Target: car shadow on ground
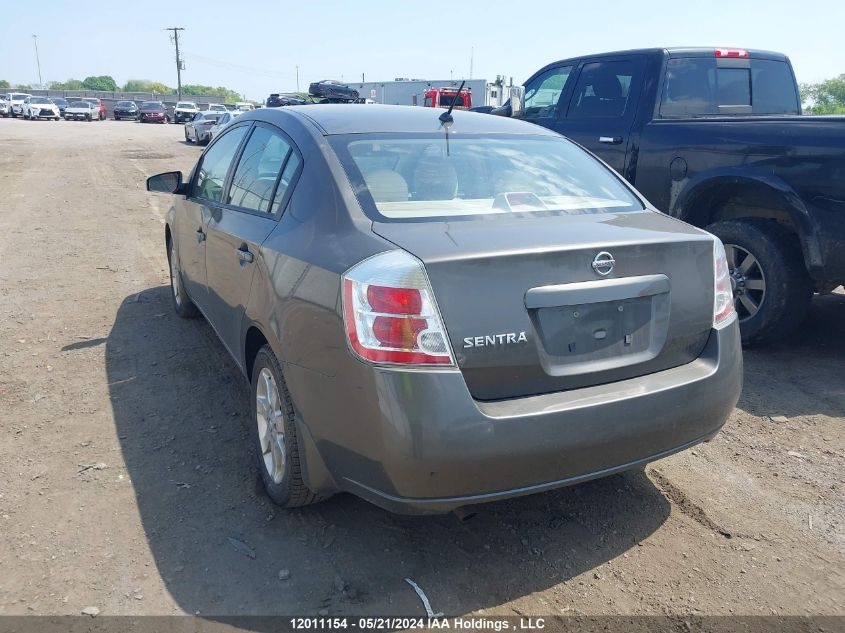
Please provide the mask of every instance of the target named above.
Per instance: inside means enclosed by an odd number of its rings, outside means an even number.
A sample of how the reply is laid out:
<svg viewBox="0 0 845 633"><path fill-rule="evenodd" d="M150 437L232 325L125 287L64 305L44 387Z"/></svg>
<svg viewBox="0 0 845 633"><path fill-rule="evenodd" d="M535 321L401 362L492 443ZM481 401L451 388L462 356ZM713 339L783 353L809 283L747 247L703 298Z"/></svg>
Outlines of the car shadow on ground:
<svg viewBox="0 0 845 633"><path fill-rule="evenodd" d="M492 504L464 524L453 515L426 517L395 516L347 494L301 510L285 511L273 505L261 489L251 453L248 387L205 320L180 320L172 312L168 287L162 285L124 299L106 343L106 366L115 424L148 543L169 593L184 611L210 616L288 614L385 614L426 615L420 600L405 578L413 579L429 597L434 611L454 615L494 606L547 589L633 550L664 523L670 512L669 502L642 472L632 472L541 495Z"/></svg>
<svg viewBox="0 0 845 633"><path fill-rule="evenodd" d="M744 350L745 380L743 391L738 407L756 416L785 417L820 415L839 417L845 412L845 301L845 294L838 293L815 297L806 320L793 333L781 340L753 346Z"/></svg>

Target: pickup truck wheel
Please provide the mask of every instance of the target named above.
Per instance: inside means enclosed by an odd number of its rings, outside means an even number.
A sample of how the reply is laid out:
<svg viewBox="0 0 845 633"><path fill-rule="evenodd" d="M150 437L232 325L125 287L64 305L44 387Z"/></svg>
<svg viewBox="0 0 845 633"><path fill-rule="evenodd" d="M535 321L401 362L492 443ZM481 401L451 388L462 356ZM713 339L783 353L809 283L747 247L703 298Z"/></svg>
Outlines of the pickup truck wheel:
<svg viewBox="0 0 845 633"><path fill-rule="evenodd" d="M178 316L182 318L194 318L199 315L199 311L189 297L185 289L176 253L172 241L170 242L168 250L168 257L170 270L171 286L171 295L174 309Z"/></svg>
<svg viewBox="0 0 845 633"><path fill-rule="evenodd" d="M726 251L743 344L779 338L793 330L805 318L813 293L813 285L806 271L800 245L796 237L773 220L759 218L719 221L706 228L722 240Z"/></svg>
<svg viewBox="0 0 845 633"><path fill-rule="evenodd" d="M289 508L303 506L318 501L322 498L306 487L302 475L302 459L300 455L292 402L284 380L280 365L269 345L264 345L256 356L252 372L252 410L254 446L259 473L268 496L278 505Z"/></svg>

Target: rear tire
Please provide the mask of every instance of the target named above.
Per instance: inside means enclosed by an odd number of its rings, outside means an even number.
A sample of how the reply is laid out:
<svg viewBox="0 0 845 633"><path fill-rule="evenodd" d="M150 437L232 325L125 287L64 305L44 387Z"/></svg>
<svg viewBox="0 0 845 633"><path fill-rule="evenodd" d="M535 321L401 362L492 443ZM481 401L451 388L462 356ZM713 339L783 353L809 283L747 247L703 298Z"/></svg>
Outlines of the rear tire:
<svg viewBox="0 0 845 633"><path fill-rule="evenodd" d="M199 311L188 295L184 285L178 260L173 244L172 239L168 244L168 260L170 269L171 289L171 297L174 309L178 316L182 318L194 318L199 315Z"/></svg>
<svg viewBox="0 0 845 633"><path fill-rule="evenodd" d="M302 457L299 450L293 405L278 361L269 345L264 345L257 354L252 371L251 401L253 444L258 470L268 496L278 505L288 508L304 506L322 500L321 496L314 493L305 485L302 475Z"/></svg>
<svg viewBox="0 0 845 633"><path fill-rule="evenodd" d="M795 329L806 316L813 294L813 284L806 270L800 244L796 236L775 221L761 218L747 218L715 222L706 229L719 237L726 249L743 344L747 344L780 338Z"/></svg>

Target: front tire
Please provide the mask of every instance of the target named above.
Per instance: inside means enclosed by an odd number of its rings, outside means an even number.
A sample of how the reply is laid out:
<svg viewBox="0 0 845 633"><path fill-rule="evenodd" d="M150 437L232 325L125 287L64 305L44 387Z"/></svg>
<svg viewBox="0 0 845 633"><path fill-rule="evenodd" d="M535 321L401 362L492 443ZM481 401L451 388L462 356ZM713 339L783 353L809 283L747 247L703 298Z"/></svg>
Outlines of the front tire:
<svg viewBox="0 0 845 633"><path fill-rule="evenodd" d="M171 297L174 309L177 314L180 318L194 318L199 315L199 311L186 292L181 274L178 258L172 240L168 243L168 260L170 269L171 293Z"/></svg>
<svg viewBox="0 0 845 633"><path fill-rule="evenodd" d="M280 365L269 345L264 345L257 354L252 371L252 399L253 443L258 469L267 494L276 504L288 508L299 507L313 503L322 499L305 485L302 475L302 460L299 450L294 411L291 399L284 380Z"/></svg>
<svg viewBox="0 0 845 633"><path fill-rule="evenodd" d="M775 221L761 218L746 218L716 222L706 229L719 237L725 246L743 344L747 344L780 338L795 329L805 317L810 305L813 293L813 284L806 270L800 244L796 236Z"/></svg>

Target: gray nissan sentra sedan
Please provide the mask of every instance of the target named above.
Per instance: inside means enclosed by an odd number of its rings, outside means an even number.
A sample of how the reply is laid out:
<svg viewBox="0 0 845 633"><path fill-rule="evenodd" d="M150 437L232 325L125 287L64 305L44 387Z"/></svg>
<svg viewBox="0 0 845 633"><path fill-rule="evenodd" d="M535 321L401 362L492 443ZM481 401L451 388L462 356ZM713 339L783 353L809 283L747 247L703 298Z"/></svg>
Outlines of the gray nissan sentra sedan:
<svg viewBox="0 0 845 633"><path fill-rule="evenodd" d="M544 491L639 466L714 437L733 408L741 390L742 357L723 245L710 234L660 213L596 157L550 130L512 119L458 111L444 128L438 110L397 106L313 105L257 110L242 115L210 144L189 176L173 171L148 179L148 190L175 193L165 228L174 308L181 317L205 315L251 384L252 425L257 463L270 498L288 508L346 490L392 511L414 513L444 512L498 499Z"/></svg>

